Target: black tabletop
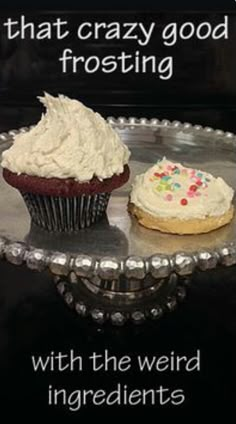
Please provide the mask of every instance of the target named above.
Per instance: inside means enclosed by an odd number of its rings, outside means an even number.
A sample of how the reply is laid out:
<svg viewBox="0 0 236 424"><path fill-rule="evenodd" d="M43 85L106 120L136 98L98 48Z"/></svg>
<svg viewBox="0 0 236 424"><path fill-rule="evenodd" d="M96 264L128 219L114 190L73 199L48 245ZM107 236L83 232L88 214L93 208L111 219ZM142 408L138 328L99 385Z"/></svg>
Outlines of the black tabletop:
<svg viewBox="0 0 236 424"><path fill-rule="evenodd" d="M150 411L157 418L173 415L177 419L186 415L213 413L217 411L226 413L233 409L236 390L236 367L235 363L236 347L236 267L222 268L207 272L197 272L188 286L186 299L175 311L165 315L159 321L149 322L141 326L128 325L123 328L98 327L86 319L80 319L64 302L57 292L49 275L28 270L23 266L16 267L1 260L0 265L0 355L1 395L1 410L6 409L9 416L16 411L20 419L28 417L65 417L69 420L78 420L82 417L88 418L92 413L96 419L111 416L133 417L146 417ZM103 389L110 393L118 385L127 386L127 390L165 388L169 393L179 389L184 391L185 401L180 405L166 404L127 406L83 406L75 411L70 411L68 401L70 393L83 389ZM122 106L100 105L99 110L105 115L120 115L153 116L192 121L234 131L236 125L234 108L175 107L161 108ZM40 355L44 358L58 353L80 355L87 365L88 357L94 352L103 355L106 350L118 358L126 355L130 356L133 366L126 372L106 371L93 372L90 367L85 365L83 370L65 371L54 370L33 371L32 355L36 358ZM200 354L200 370L187 371L183 369L173 371L157 372L154 368L151 372L140 371L137 366L137 356L185 355L189 358ZM0 127L2 131L38 120L39 110L29 106L1 105ZM60 400L60 405L49 405L49 391L55 388L65 390L67 397L64 403Z"/></svg>

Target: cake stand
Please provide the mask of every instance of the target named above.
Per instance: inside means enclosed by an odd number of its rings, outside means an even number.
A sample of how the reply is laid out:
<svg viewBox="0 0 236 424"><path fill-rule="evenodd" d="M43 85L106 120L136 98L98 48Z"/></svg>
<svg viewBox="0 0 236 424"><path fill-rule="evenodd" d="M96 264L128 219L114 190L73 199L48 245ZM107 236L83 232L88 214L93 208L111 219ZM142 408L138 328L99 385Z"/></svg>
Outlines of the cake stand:
<svg viewBox="0 0 236 424"><path fill-rule="evenodd" d="M7 185L1 175L0 180L0 260L7 260L14 266L26 266L34 272L48 272L64 300L75 312L75 316L92 320L98 324L122 326L129 320L138 325L148 319L157 320L167 311L171 311L185 298L187 285L191 282L191 276L196 272L206 272L217 267L227 267L236 264L236 217L229 225L208 234L189 236L169 235L143 228L127 213L127 204L132 183L135 175L143 172L158 160L165 157L172 161L206 171L216 176L220 176L236 190L236 136L232 133L176 121L171 122L167 120L126 118L121 117L117 119L110 117L108 121L120 135L131 151L131 180L124 186L112 193L107 213L100 222L91 227L72 234L46 232L31 223L26 207L18 191ZM29 127L0 134L0 151L9 148L15 134L28 131Z"/></svg>

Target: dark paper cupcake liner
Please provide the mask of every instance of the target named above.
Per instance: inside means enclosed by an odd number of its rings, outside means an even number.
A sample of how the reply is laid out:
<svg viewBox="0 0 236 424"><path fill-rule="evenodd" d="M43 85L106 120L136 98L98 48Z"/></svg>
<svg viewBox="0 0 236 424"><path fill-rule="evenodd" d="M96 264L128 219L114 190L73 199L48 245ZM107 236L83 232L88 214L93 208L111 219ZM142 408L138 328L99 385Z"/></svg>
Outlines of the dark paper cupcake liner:
<svg viewBox="0 0 236 424"><path fill-rule="evenodd" d="M21 193L24 199L33 223L48 231L67 232L74 232L89 227L100 219L105 213L110 196L110 193L100 193L92 195L82 195L70 198L47 196L29 193Z"/></svg>

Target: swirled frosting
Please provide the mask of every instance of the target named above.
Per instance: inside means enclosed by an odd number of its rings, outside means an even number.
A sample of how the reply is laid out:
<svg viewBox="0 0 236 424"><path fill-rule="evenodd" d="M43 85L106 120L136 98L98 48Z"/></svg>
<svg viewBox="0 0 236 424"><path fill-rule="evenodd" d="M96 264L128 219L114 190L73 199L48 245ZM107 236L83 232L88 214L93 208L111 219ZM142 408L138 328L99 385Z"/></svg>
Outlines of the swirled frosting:
<svg viewBox="0 0 236 424"><path fill-rule="evenodd" d="M180 163L174 163L169 161L164 158L144 173L136 177L132 189L130 198L131 202L143 210L156 217L188 219L195 218L203 218L223 215L230 208L234 193L233 189L220 177L215 178L211 174L198 170L182 166Z"/></svg>
<svg viewBox="0 0 236 424"><path fill-rule="evenodd" d="M62 179L71 178L81 182L90 181L94 176L101 180L111 177L115 174L119 175L124 171L124 165L128 163L130 153L127 147L121 140L118 134L105 120L101 115L86 107L80 102L61 95L54 97L46 93L40 100L46 108L46 112L36 126L26 133L16 135L13 144L2 156L2 167L6 168L15 173L48 178L58 178Z"/></svg>

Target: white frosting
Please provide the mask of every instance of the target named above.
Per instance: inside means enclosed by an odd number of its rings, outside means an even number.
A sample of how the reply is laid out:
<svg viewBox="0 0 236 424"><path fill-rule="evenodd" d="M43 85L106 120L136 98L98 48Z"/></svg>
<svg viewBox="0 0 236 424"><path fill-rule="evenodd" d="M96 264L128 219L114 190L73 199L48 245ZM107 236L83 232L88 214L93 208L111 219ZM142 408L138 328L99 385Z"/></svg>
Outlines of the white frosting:
<svg viewBox="0 0 236 424"><path fill-rule="evenodd" d="M144 173L136 177L133 186L130 201L144 211L156 217L188 219L195 218L201 218L219 216L229 210L234 194L233 189L220 177L216 178L205 172L183 167L181 164L171 162L165 159L163 159Z"/></svg>
<svg viewBox="0 0 236 424"><path fill-rule="evenodd" d="M124 165L128 163L130 153L127 147L123 143L117 133L105 120L101 115L86 107L80 102L61 95L56 98L48 94L39 98L47 110L37 125L27 133L16 135L12 147L2 154L2 167L18 174L24 173L28 175L49 178L54 177L64 179L69 177L82 182L89 181L95 176L101 180L111 177L115 174L121 174L124 169Z"/></svg>

